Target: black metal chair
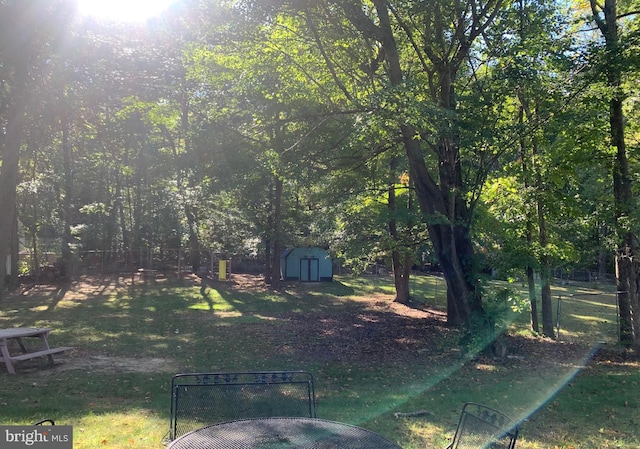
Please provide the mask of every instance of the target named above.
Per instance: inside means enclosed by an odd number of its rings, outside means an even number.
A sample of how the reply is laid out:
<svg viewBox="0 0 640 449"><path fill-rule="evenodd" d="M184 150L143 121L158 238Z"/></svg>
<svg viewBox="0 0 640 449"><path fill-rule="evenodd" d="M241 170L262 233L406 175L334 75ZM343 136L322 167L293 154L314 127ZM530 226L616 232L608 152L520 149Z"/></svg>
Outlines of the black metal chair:
<svg viewBox="0 0 640 449"><path fill-rule="evenodd" d="M55 424L54 420L50 419L43 419L33 424L34 426L43 425L55 425Z"/></svg>
<svg viewBox="0 0 640 449"><path fill-rule="evenodd" d="M463 407L455 434L451 443L446 449L511 449L515 448L516 441L518 434L518 428L517 423L507 416L498 411L483 405L474 403L467 403Z"/></svg>
<svg viewBox="0 0 640 449"><path fill-rule="evenodd" d="M246 418L277 417L316 417L315 388L312 374L302 371L270 371L263 372L188 373L175 375L172 379L171 388L171 404L169 441L189 432L210 424Z"/></svg>

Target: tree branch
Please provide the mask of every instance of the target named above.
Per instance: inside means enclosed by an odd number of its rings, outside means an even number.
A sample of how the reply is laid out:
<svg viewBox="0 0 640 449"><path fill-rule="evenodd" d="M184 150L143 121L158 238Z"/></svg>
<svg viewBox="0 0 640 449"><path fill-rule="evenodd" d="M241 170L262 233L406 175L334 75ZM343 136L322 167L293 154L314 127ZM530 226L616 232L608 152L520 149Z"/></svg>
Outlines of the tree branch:
<svg viewBox="0 0 640 449"><path fill-rule="evenodd" d="M327 54L325 50L324 46L321 41L319 34L313 22L309 16L308 9L305 9L304 14L307 25L311 31L314 40L321 54L334 81L338 87L345 95L348 100L352 101L353 99L351 95L345 85L341 81L338 76L332 61Z"/></svg>
<svg viewBox="0 0 640 449"><path fill-rule="evenodd" d="M400 26L404 31L420 62L425 72L429 72L430 70L415 40L411 31L401 18L394 7L389 3L389 8L396 20Z"/></svg>
<svg viewBox="0 0 640 449"><path fill-rule="evenodd" d="M607 29L606 24L604 20L600 19L599 14L604 11L604 6L597 2L597 0L590 0L590 5L593 17L593 19L600 30L604 35Z"/></svg>

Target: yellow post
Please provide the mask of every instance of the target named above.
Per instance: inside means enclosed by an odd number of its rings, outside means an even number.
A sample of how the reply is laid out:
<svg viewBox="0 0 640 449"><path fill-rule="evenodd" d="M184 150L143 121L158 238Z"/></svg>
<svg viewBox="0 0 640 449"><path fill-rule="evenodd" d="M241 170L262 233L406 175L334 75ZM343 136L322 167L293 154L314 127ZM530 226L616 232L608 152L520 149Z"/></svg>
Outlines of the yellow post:
<svg viewBox="0 0 640 449"><path fill-rule="evenodd" d="M219 263L219 273L218 280L222 281L226 280L226 271L227 261L225 260L220 260Z"/></svg>

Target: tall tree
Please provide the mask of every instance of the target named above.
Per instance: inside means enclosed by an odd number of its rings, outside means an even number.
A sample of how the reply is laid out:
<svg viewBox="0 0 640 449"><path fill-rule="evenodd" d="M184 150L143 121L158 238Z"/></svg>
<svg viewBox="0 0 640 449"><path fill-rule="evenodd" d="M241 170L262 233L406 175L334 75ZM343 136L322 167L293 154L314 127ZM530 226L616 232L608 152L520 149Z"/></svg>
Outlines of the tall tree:
<svg viewBox="0 0 640 449"><path fill-rule="evenodd" d="M383 95L377 94L378 105L375 112L384 116L388 123L394 123L407 157L418 204L423 212L433 246L447 281L447 320L454 325L470 324L474 315L482 315L483 311L470 232L473 204L477 196L477 171L469 178L465 178L465 157L472 155L472 149L462 150L458 111L460 77L471 73L469 56L476 42L493 22L502 5L500 0L453 2L442 0L430 2L399 2L384 0L361 1L346 0L329 2L330 7L307 8L304 12L317 29L343 17L352 28L340 35L349 37L358 49L349 47L347 56L338 56L322 50L327 68L351 105L361 106L366 100L356 83L346 81L338 58L350 58L365 79L369 77L387 88ZM321 49L329 47L330 37L323 35L319 40ZM335 49L341 48L334 36ZM353 67L347 73L352 74L358 70Z"/></svg>
<svg viewBox="0 0 640 449"><path fill-rule="evenodd" d="M529 245L533 247L534 235L533 229L537 228L537 242L540 248L535 266L528 265L526 269L530 296L532 329L539 332L534 279L534 267L540 275L541 291L542 332L545 336L554 337L551 290L551 246L549 224L549 203L554 201L544 187L555 185L545 178L553 178L553 170L544 166L545 161L552 159L542 153L552 151L551 140L555 138L555 129L549 118L559 113L567 99L563 99L558 83L558 79L565 79L565 70L570 67L564 56L568 51L570 42L562 34L568 29L554 2L528 2L520 0L519 4L510 10L517 15L518 36L504 62L518 106L517 120L520 130L519 142L522 164L522 180L526 192L532 192L526 206L526 238ZM575 93L568 91L563 94L569 97Z"/></svg>
<svg viewBox="0 0 640 449"><path fill-rule="evenodd" d="M16 190L19 180L19 169L20 149L24 141L24 129L27 111L33 104L33 92L38 91L37 87L42 81L48 59L60 43L60 39L66 31L70 14L69 3L62 0L43 4L37 1L28 0L20 1L7 0L0 2L0 57L5 85L8 89L3 128L4 133L2 143L2 165L0 169L0 208L4 211L0 218L0 235L4 236L0 244L0 260L4 262L13 251L13 258L17 258Z"/></svg>
<svg viewBox="0 0 640 449"><path fill-rule="evenodd" d="M616 275L620 321L620 338L622 343L640 349L640 306L639 302L640 288L640 266L636 260L638 251L634 230L631 222L633 202L632 189L632 179L630 175L628 150L625 139L625 126L624 103L626 96L623 79L627 68L625 43L618 23L620 19L617 0L605 0L601 3L594 0L589 0L593 19L604 40L604 59L601 66L609 91L609 106L610 142L615 151L612 166L614 205L614 217L616 221L617 248L615 257ZM625 11L625 15L640 13L639 11Z"/></svg>
<svg viewBox="0 0 640 449"><path fill-rule="evenodd" d="M288 245L309 242L311 231L300 206L305 199L300 196L309 180L317 179L315 174L326 169L322 154L323 149L333 145L325 129L329 122L326 102L330 103L333 95L318 78L322 71L313 72L316 61L301 49L307 43L296 18L285 18L279 22L259 11L240 9L233 22L234 27L222 27L211 32L207 38L212 44L206 48L198 48L192 54L202 61L198 77L207 83L207 88L199 87L210 95L208 115L214 119L207 128L229 137L213 151L244 153L254 161L253 165L239 168L243 173L246 186L243 190L247 193L246 206L254 210L256 229L260 229L265 260L265 280L273 285L280 283L280 253Z"/></svg>

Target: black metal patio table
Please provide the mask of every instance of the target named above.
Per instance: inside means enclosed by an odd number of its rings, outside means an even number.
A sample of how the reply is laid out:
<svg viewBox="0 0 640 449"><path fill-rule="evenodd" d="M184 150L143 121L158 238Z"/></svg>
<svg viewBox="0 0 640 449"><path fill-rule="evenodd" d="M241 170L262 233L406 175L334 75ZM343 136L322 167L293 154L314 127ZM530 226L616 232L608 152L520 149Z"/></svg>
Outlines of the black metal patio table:
<svg viewBox="0 0 640 449"><path fill-rule="evenodd" d="M168 445L168 449L355 449L403 449L395 443L374 432L352 425L326 420L311 418L286 418L263 418L239 420L207 426L188 433L178 438Z"/></svg>

